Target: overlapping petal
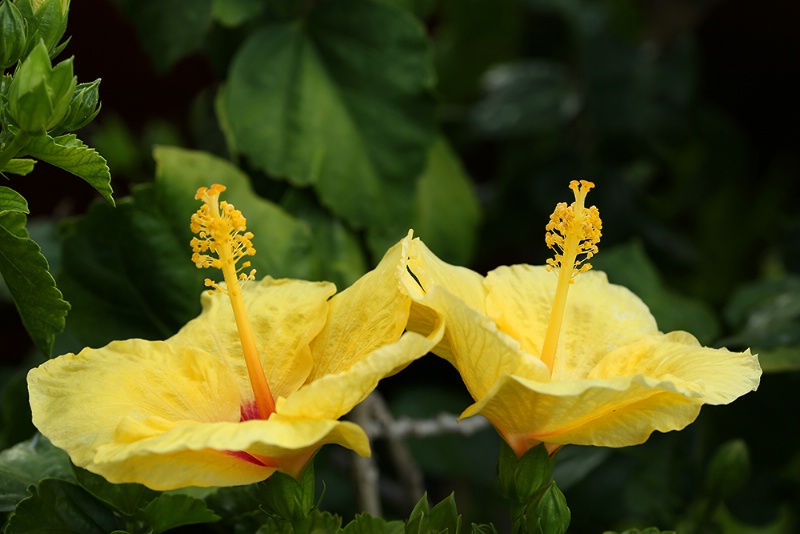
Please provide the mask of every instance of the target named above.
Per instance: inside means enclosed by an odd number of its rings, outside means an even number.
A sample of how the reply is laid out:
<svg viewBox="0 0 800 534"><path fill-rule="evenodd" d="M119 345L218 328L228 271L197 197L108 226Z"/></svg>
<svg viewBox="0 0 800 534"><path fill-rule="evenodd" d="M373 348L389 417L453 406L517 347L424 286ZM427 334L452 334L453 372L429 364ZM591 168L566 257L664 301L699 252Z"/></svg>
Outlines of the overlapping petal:
<svg viewBox="0 0 800 534"><path fill-rule="evenodd" d="M352 287L335 296L333 284L268 279L243 285L243 298L260 358L276 401L276 411L266 420L245 413L253 398L233 315L222 294L203 295L203 312L167 341L126 340L54 359L29 372L28 381L34 424L56 445L67 451L75 463L116 482L139 482L156 489L243 484L265 479L277 469L297 476L315 451L324 444L335 443L367 456L370 446L363 430L353 423L337 421L370 393L381 379L428 352L440 341L444 329L440 321L423 333L403 333L412 299L400 288L400 275L405 269L404 251L410 245L408 240L386 254L380 265Z"/></svg>
<svg viewBox="0 0 800 534"><path fill-rule="evenodd" d="M558 278L544 268L521 265L499 268L484 277L459 267L450 266L435 257L419 240L412 241L409 251L409 272L403 283L413 300L409 328L428 323L438 314L446 325L444 340L433 351L455 364L475 402L461 416L485 415L519 454L541 441L556 446L568 443L619 447L641 443L654 431L678 430L693 422L703 404L725 404L758 387L761 371L757 358L748 351L738 352L701 347L695 338L684 332L661 334L646 305L627 289L609 283L603 273L590 271L577 276L570 288L552 376L540 358Z"/></svg>

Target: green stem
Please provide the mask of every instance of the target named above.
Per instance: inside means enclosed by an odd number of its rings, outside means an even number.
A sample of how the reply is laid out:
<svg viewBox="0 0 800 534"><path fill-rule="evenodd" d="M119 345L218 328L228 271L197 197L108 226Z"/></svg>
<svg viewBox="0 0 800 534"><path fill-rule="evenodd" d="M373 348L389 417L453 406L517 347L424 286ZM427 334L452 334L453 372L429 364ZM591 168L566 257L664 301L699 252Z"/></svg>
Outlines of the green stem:
<svg viewBox="0 0 800 534"><path fill-rule="evenodd" d="M29 134L20 130L12 139L6 148L0 152L0 172L9 161L23 149L24 149L33 137Z"/></svg>

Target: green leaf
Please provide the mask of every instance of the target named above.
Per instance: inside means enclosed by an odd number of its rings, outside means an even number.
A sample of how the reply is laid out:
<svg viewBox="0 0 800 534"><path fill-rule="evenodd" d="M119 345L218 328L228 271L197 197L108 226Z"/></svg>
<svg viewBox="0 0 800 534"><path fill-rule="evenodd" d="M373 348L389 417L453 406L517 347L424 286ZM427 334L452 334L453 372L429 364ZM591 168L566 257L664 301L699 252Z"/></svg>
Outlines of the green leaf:
<svg viewBox="0 0 800 534"><path fill-rule="evenodd" d="M273 204L256 196L250 187L248 178L231 164L205 153L160 147L155 152L157 166L155 184L139 187L115 209L101 203L92 204L87 214L66 227L63 243L63 270L60 282L64 291L75 305L75 313L71 316L70 327L87 344L100 347L112 340L136 337L147 339L166 339L200 312L199 298L203 288L202 279L216 274L197 269L191 261L189 217L201 206L194 198L197 188L217 182L228 186L223 198L243 211L249 222L247 228L255 234L252 241L258 252L251 261L259 276L314 278L309 228Z"/></svg>
<svg viewBox="0 0 800 534"><path fill-rule="evenodd" d="M66 315L71 306L63 298L48 270L48 264L38 245L29 238L25 228L26 218L22 212L0 212L0 272L14 300L28 334L42 353L49 357L55 336L64 329Z"/></svg>
<svg viewBox="0 0 800 534"><path fill-rule="evenodd" d="M90 494L75 484L58 479L46 478L36 487L32 487L33 494L19 503L9 520L5 532L7 534L28 534L32 532L79 532L83 534L105 534L125 528L124 522Z"/></svg>
<svg viewBox="0 0 800 534"><path fill-rule="evenodd" d="M87 146L72 133L54 138L45 135L34 137L26 146L23 152L36 158L47 162L81 178L88 183L110 203L115 204L112 195L113 191L110 185L110 172L105 159L95 150Z"/></svg>
<svg viewBox="0 0 800 534"><path fill-rule="evenodd" d="M610 281L627 287L642 299L656 319L659 329L664 332L683 330L692 333L703 345L711 345L717 338L721 329L714 314L705 303L676 293L664 286L656 267L648 257L641 243L636 241L623 245L619 245L611 249L601 249L601 253L592 258L591 262L595 269L606 272Z"/></svg>
<svg viewBox="0 0 800 534"><path fill-rule="evenodd" d="M731 496L744 486L750 474L750 464L749 453L746 443L740 439L735 439L722 444L714 453L708 465L705 481L705 489L711 497L718 499L725 499Z"/></svg>
<svg viewBox="0 0 800 534"><path fill-rule="evenodd" d="M0 451L28 439L37 433L31 419L31 412L28 400L28 390L26 377L29 367L22 367L13 372L3 373L4 376L0 375Z"/></svg>
<svg viewBox="0 0 800 534"><path fill-rule="evenodd" d="M319 279L334 282L340 290L348 287L367 271L367 260L358 237L342 221L317 204L307 190L291 189L284 195L282 206L295 216L309 224L311 228L315 252L314 257L317 261L315 268ZM381 254L387 249L383 248Z"/></svg>
<svg viewBox="0 0 800 534"><path fill-rule="evenodd" d="M790 372L800 370L800 345L785 347L779 347L771 349L762 349L756 346L751 347L751 352L758 355L759 364L765 373L771 373Z"/></svg>
<svg viewBox="0 0 800 534"><path fill-rule="evenodd" d="M78 467L73 467L76 480L83 488L100 500L129 516L134 515L138 509L143 507L158 497L159 493L140 484L127 483L123 484L114 484L109 482L101 476Z"/></svg>
<svg viewBox="0 0 800 534"><path fill-rule="evenodd" d="M317 259L313 257L313 243L310 229L307 224L294 218L274 203L260 197L251 189L249 177L229 162L207 153L170 147L156 147L153 152L156 163L156 181L160 204L169 216L176 236L181 232L185 236L187 249L186 257L188 262L190 254L188 243L192 236L189 227L190 217L201 205L194 197L199 187L219 183L227 186L223 198L240 210L247 219L249 229L254 235L252 242L258 253L250 261L258 271L257 277L272 276L276 278L289 277L304 279L318 279Z"/></svg>
<svg viewBox="0 0 800 534"><path fill-rule="evenodd" d="M36 162L35 160L24 158L14 158L9 161L0 171L23 176L29 174L33 169Z"/></svg>
<svg viewBox="0 0 800 534"><path fill-rule="evenodd" d="M429 152L426 168L418 180L415 205L411 226L419 237L444 260L457 265L468 265L474 252L476 232L480 217L480 210L474 189L457 156L444 138L439 136Z"/></svg>
<svg viewBox="0 0 800 534"><path fill-rule="evenodd" d="M328 512L314 510L307 515L304 519L294 526L294 533L321 534L337 534L341 532L341 518Z"/></svg>
<svg viewBox="0 0 800 534"><path fill-rule="evenodd" d="M343 0L318 4L303 24L274 24L251 36L234 59L225 93L228 120L238 148L257 166L298 186L313 185L324 204L356 227L384 227L396 219L408 219L412 202L414 181L422 170L434 135L434 103L428 92L434 80L425 28L406 11L386 4L363 0Z"/></svg>
<svg viewBox="0 0 800 534"><path fill-rule="evenodd" d="M198 49L203 43L204 37L211 27L214 4L213 0L126 0L124 5L136 28L142 43L156 69L162 72L167 71L174 63Z"/></svg>
<svg viewBox="0 0 800 534"><path fill-rule="evenodd" d="M210 523L218 521L220 517L207 507L203 500L180 494L169 494L165 493L160 495L145 506L137 516L153 529L153 534L157 534L180 526L204 523Z"/></svg>
<svg viewBox="0 0 800 534"><path fill-rule="evenodd" d="M428 534L430 527L430 509L426 492L416 504L410 513L405 525L405 530L406 534Z"/></svg>
<svg viewBox="0 0 800 534"><path fill-rule="evenodd" d="M498 534L496 529L493 524L474 524L473 522L472 527L472 531L471 529L472 534Z"/></svg>
<svg viewBox="0 0 800 534"><path fill-rule="evenodd" d="M33 438L0 452L0 512L7 512L13 510L17 503L23 499L29 497L28 487L35 484L43 478L60 478L69 480L73 478L70 462L66 453L52 445L46 438L38 434Z"/></svg>
<svg viewBox="0 0 800 534"><path fill-rule="evenodd" d="M223 25L229 27L235 27L258 15L265 7L264 3L260 0L213 0L213 17Z"/></svg>
<svg viewBox="0 0 800 534"><path fill-rule="evenodd" d="M521 504L527 503L533 499L548 485L552 478L553 463L545 446L541 444L528 450L520 459L507 443L503 440L498 460L498 478L503 496L514 503Z"/></svg>
<svg viewBox="0 0 800 534"><path fill-rule="evenodd" d="M314 487L315 483L313 463L310 462L301 475L300 479L296 480L291 476L280 472L276 472L260 485L261 491L260 495L264 509L269 513L291 522L295 524L303 520L310 512L314 506Z"/></svg>
<svg viewBox="0 0 800 534"><path fill-rule="evenodd" d="M497 66L487 73L485 78L486 96L472 108L471 120L475 129L483 135L495 137L519 137L551 132L563 126L577 114L580 109L580 98L570 79L566 67L554 62L541 60L530 60Z"/></svg>
<svg viewBox="0 0 800 534"><path fill-rule="evenodd" d="M434 506L430 513L430 529L436 532L445 532L449 534L458 534L460 531L461 521L461 517L458 513L454 495L452 492L449 496Z"/></svg>
<svg viewBox="0 0 800 534"><path fill-rule="evenodd" d="M0 186L0 213L8 211L19 212L25 214L29 213L28 205L26 199L21 195L15 191L5 186Z"/></svg>
<svg viewBox="0 0 800 534"><path fill-rule="evenodd" d="M734 342L747 346L756 346L767 349L800 344L800 277L788 276L783 278L762 280L749 284L735 292L725 311L726 320L739 332L731 339L726 341Z"/></svg>
<svg viewBox="0 0 800 534"><path fill-rule="evenodd" d="M405 534L404 524L400 521L387 521L383 518L375 517L363 513L358 515L344 527L341 534Z"/></svg>

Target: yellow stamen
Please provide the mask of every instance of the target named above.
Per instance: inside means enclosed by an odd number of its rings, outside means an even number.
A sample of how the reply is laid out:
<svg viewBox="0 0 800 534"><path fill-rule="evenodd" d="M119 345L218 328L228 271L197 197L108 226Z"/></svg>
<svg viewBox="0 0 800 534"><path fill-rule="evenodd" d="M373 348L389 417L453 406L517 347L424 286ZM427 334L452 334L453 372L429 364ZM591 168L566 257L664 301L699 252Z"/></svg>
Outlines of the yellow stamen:
<svg viewBox="0 0 800 534"><path fill-rule="evenodd" d="M541 358L552 374L566 303L569 287L573 282L574 277L591 269L591 264L586 262L598 252L597 244L600 240L602 225L598 209L594 206L588 208L584 207L585 196L595 184L587 181L572 181L569 187L574 191L575 201L569 206L565 203L558 203L546 228L546 245L555 251L555 257L547 260L547 271L558 269L558 281L549 323L542 349Z"/></svg>
<svg viewBox="0 0 800 534"><path fill-rule="evenodd" d="M246 231L246 220L234 206L224 201L219 202L219 195L227 188L217 183L208 188L202 187L198 190L195 198L205 202L191 218L191 230L199 236L192 239L191 244L193 251L192 260L198 268L217 268L222 270L226 286L225 290L209 278L205 280L205 285L215 291L226 292L231 303L249 376L260 418L267 419L275 410L275 403L261 363L247 317L240 285L240 281L255 280L255 269L246 274L240 271L250 266L250 262L245 261L238 269L236 265L244 256L251 256L256 254L251 242L253 234Z"/></svg>

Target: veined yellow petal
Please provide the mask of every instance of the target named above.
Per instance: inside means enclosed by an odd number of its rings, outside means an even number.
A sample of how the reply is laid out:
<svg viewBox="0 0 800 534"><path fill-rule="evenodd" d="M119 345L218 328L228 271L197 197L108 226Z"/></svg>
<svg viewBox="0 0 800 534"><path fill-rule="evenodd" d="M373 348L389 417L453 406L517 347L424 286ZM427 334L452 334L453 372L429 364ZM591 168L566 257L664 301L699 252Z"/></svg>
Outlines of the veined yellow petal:
<svg viewBox="0 0 800 534"><path fill-rule="evenodd" d="M215 357L199 349L134 339L112 343L101 349L85 349L78 354L70 354L53 359L30 371L28 377L30 400L34 425L56 445L67 451L76 465L85 466L92 462L98 446L113 441L119 422L126 418L141 421L156 417L169 421L191 421L202 423L240 420L240 388L225 365Z"/></svg>
<svg viewBox="0 0 800 534"><path fill-rule="evenodd" d="M440 312L446 325L445 342L466 386L474 398L482 398L492 388L498 376L511 374L545 382L550 380L549 372L545 364L536 357L523 351L518 342L498 329L495 323L489 318L475 310L440 286L435 286L418 302Z"/></svg>
<svg viewBox="0 0 800 534"><path fill-rule="evenodd" d="M225 486L251 483L262 480L278 469L297 477L316 449L325 444L336 443L352 449L364 456L369 454L368 440L362 429L352 423L332 420L289 420L274 415L268 420L252 420L239 423L190 424L172 423L173 428L165 429L162 421L154 420L131 426L119 433L122 439L104 443L98 447L95 460L86 467L113 482L140 482L154 489L163 490L189 486ZM134 432L141 432L140 439L131 439Z"/></svg>
<svg viewBox="0 0 800 534"><path fill-rule="evenodd" d="M411 239L412 233L403 242L406 248L403 255L405 262L401 271L401 281L405 290L413 298L407 329L416 332L429 332L439 320L440 312L423 304L427 292L438 286L446 287L448 292L468 307L480 313L485 313L485 299L484 278L479 274L464 267L454 266L444 262L434 255L419 238ZM433 352L454 364L454 359L449 342L450 336L446 335Z"/></svg>
<svg viewBox="0 0 800 534"><path fill-rule="evenodd" d="M243 297L259 356L274 397L291 395L306 380L313 367L309 344L322 328L326 319L328 299L335 293L335 286L327 282L310 282L267 277L259 282L249 282L242 285ZM204 293L202 299L203 311L199 317L189 322L174 336L168 340L169 344L194 346L219 356L237 378L242 392L250 392L251 388L239 337L228 297L221 293Z"/></svg>
<svg viewBox="0 0 800 534"><path fill-rule="evenodd" d="M518 453L539 442L617 447L643 443L654 430L665 432L684 428L697 417L703 400L699 393L679 387L669 381L660 381L639 375L601 380L581 380L543 383L506 375L500 377L490 392L466 410L461 417L480 414L489 419Z"/></svg>
<svg viewBox="0 0 800 534"><path fill-rule="evenodd" d="M402 260L403 241L389 250L375 269L367 273L351 286L330 299L327 320L323 329L310 345L315 364L307 382L312 382L325 375L341 373L360 361L377 348L397 341L406 327L411 300L399 287L398 271Z"/></svg>
<svg viewBox="0 0 800 534"><path fill-rule="evenodd" d="M585 378L589 372L604 355L641 337L658 333L657 325L648 308L640 299L626 288L608 283L605 273L591 270L574 278L568 298L552 376L553 380L567 380ZM527 352L539 356L547 329L556 286L556 276L543 266L515 265L496 269L487 275L487 313L497 324L499 328L517 340Z"/></svg>
<svg viewBox="0 0 800 534"><path fill-rule="evenodd" d="M379 380L400 370L414 360L428 353L440 340L444 331L444 325L440 322L427 337L408 331L395 343L385 345L374 350L364 358L340 373L326 375L304 386L292 396L278 399L276 408L278 415L293 418L337 418L347 413L356 405L365 399L376 386Z"/></svg>
<svg viewBox="0 0 800 534"><path fill-rule="evenodd" d="M639 373L656 379L669 380L679 386L701 392L703 396L703 402L709 404L726 404L747 393L756 390L760 382L761 370L756 356L752 355L749 350L738 352L704 347L690 334L678 331L663 335L645 337L607 354L587 376L591 379L602 379L617 376L628 376Z"/></svg>

